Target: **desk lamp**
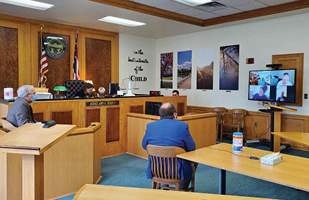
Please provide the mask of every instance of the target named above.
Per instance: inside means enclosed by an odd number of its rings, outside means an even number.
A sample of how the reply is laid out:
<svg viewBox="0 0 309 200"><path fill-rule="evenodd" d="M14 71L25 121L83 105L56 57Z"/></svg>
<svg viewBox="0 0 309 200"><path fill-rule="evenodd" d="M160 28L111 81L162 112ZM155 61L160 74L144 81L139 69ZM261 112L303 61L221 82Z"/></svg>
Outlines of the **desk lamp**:
<svg viewBox="0 0 309 200"><path fill-rule="evenodd" d="M67 90L68 89L64 86L55 86L54 89L55 92L56 90L56 93L54 97L56 98L54 99L58 99L65 98L65 95L61 96L60 96L59 92L66 92Z"/></svg>

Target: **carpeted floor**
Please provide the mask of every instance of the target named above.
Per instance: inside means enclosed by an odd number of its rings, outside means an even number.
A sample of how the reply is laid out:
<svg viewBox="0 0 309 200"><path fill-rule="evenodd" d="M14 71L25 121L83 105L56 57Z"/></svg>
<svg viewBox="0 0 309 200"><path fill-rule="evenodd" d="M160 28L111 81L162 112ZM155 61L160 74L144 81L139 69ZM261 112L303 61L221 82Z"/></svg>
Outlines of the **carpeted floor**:
<svg viewBox="0 0 309 200"><path fill-rule="evenodd" d="M147 160L127 154L102 159L102 180L98 183L102 185L125 186L143 188L151 188L151 180L147 180L145 176L145 170L147 166ZM309 193L307 192L297 190L287 187L238 174L227 172L227 189L226 191L228 195L234 195L256 197L273 198L277 199L296 200L305 200L309 199ZM211 193L218 194L218 181L219 169L214 168L203 165L199 165L196 172L196 192L205 193ZM291 155L295 155L309 158L309 152L287 149L282 151L282 153L286 153ZM252 145L250 147L269 150L269 147L258 145ZM71 195L58 199L61 200L72 200L75 195ZM304 176L308 176L308 174L304 174Z"/></svg>

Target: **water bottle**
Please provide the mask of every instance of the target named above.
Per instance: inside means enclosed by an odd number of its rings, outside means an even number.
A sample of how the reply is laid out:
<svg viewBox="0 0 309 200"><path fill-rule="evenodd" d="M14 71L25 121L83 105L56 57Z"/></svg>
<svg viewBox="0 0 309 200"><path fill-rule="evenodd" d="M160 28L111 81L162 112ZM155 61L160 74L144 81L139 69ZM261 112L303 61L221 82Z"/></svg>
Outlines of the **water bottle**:
<svg viewBox="0 0 309 200"><path fill-rule="evenodd" d="M243 134L240 132L234 132L233 135L233 152L242 152L243 144Z"/></svg>

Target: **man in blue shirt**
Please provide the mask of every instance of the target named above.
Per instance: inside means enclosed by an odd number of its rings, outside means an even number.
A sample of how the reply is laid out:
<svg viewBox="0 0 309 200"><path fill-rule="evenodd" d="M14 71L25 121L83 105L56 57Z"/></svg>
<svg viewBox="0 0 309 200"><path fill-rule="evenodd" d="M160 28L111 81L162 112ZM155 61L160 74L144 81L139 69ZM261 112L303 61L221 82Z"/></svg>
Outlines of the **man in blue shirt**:
<svg viewBox="0 0 309 200"><path fill-rule="evenodd" d="M162 105L159 110L160 120L153 122L147 124L146 132L143 139L142 144L143 149L147 150L147 145L166 146L171 146L183 148L186 152L196 150L195 144L189 131L187 123L176 120L177 116L176 110L174 104L169 102ZM179 167L178 175L182 180L186 180L187 182L180 185L180 189L184 189L188 188L192 174L191 164L188 160L178 159L178 169ZM150 165L150 160L148 157L149 163L146 172L146 177L151 180L152 176Z"/></svg>

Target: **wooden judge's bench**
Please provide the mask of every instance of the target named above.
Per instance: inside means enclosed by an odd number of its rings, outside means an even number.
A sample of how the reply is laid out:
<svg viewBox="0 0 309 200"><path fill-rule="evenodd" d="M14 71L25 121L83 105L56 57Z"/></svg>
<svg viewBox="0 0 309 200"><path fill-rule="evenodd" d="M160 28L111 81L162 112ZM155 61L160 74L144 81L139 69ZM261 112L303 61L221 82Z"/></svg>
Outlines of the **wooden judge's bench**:
<svg viewBox="0 0 309 200"><path fill-rule="evenodd" d="M100 146L100 155L103 157L120 154L127 152L127 113L145 113L146 106L146 102L173 102L175 105L179 116L186 114L187 110L187 96L181 96L176 97L170 96L157 96L142 95L134 97L112 98L71 99L38 100L32 103L31 104L34 114L34 118L38 121L43 121L55 120L59 124L73 124L77 126L77 128L82 128L90 126L92 122L100 122L102 127L99 134ZM0 117L6 117L7 113L13 102L10 102L2 100L0 104Z"/></svg>

